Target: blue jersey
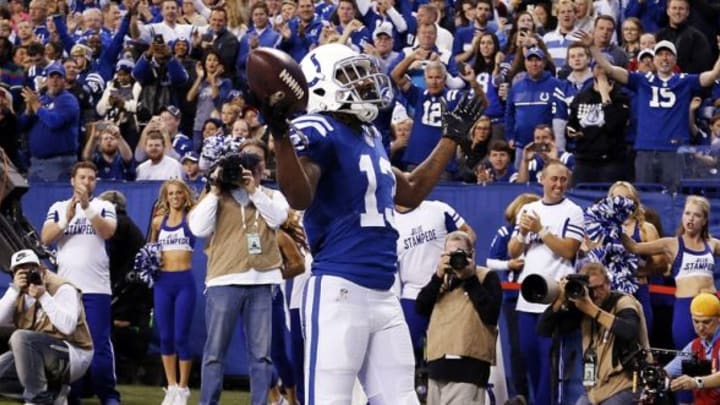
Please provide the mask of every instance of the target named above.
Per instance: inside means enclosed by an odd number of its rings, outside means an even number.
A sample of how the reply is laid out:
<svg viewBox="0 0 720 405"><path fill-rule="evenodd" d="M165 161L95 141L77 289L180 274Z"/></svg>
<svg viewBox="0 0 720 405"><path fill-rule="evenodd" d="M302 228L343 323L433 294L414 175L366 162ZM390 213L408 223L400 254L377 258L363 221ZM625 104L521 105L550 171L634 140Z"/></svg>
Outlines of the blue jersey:
<svg viewBox="0 0 720 405"><path fill-rule="evenodd" d="M629 73L628 88L637 92L637 130L635 145L635 150L676 151L678 147L689 143L689 104L693 93L701 88L698 75L690 74L674 74L667 80L663 80L651 73Z"/></svg>
<svg viewBox="0 0 720 405"><path fill-rule="evenodd" d="M402 93L406 98L408 103L414 110L413 124L410 139L403 157L404 164L418 165L426 159L441 139L442 125L442 103L446 104L448 110L452 110L460 99L460 93L456 90L443 90L442 94L434 95L412 84L408 91ZM457 171L457 164L453 159L448 165L446 170L453 172Z"/></svg>
<svg viewBox="0 0 720 405"><path fill-rule="evenodd" d="M299 131L291 135L297 154L311 159L322 171L312 204L304 213L304 224L313 256L312 272L316 275L331 275L341 277L368 288L387 290L392 286L396 270L398 233L394 226L394 207L395 179L392 168L382 144L380 134L375 127L364 125L361 131L352 128L330 115L310 114L294 119L293 124Z"/></svg>
<svg viewBox="0 0 720 405"><path fill-rule="evenodd" d="M484 111L483 114L492 119L499 119L504 117L505 111L505 104L498 95L498 87L492 77L492 73L486 72L481 72L476 75L476 80L483 90L486 96L488 103L488 105Z"/></svg>
<svg viewBox="0 0 720 405"><path fill-rule="evenodd" d="M505 136L508 141L513 140L516 146L521 148L532 141L535 127L539 124L552 125L553 118L567 119L567 104L560 82L547 72L543 72L542 76L536 81L527 76L514 84L510 89L507 99L505 121Z"/></svg>

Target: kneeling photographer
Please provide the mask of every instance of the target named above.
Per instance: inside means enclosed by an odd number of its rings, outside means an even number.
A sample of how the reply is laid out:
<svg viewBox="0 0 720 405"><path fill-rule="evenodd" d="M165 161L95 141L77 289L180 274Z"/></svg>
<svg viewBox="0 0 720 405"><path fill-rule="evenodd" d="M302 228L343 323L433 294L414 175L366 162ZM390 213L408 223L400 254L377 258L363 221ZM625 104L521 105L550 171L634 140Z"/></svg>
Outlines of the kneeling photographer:
<svg viewBox="0 0 720 405"><path fill-rule="evenodd" d="M559 283L557 297L542 315L538 324L538 334L551 337L553 333L568 334L580 328L582 337L583 359L583 384L587 393L577 400L576 405L597 404L609 405L614 404L621 405L633 403L636 396L633 392L633 370L630 364L640 348L649 348L644 317L641 306L635 298L629 295L611 290L609 277L604 266L598 263L588 263L581 268L579 276L566 276Z"/></svg>
<svg viewBox="0 0 720 405"><path fill-rule="evenodd" d="M502 300L502 288L497 273L476 265L472 241L466 232L454 231L446 237L445 248L435 273L428 284L420 291L416 301L416 311L430 319L427 331L427 343L426 354L429 381L427 403L431 405L440 404L483 405L490 372L490 366L495 363L498 319Z"/></svg>
<svg viewBox="0 0 720 405"><path fill-rule="evenodd" d="M697 337L687 345L683 349L672 361L665 366L665 370L672 379L670 387L674 391L682 391L691 390L693 394L693 404L698 405L720 404L720 373L717 369L720 359L720 299L712 293L700 293L691 301L690 314Z"/></svg>
<svg viewBox="0 0 720 405"><path fill-rule="evenodd" d="M21 395L26 403L41 404L62 403L60 396L68 395L70 383L82 377L90 364L93 354L92 342L86 320L80 291L67 281L41 265L37 255L30 248L14 253L11 259L12 283L0 300L0 323L14 326L16 330L12 334L9 341L10 351L0 355L0 393L10 396Z"/></svg>

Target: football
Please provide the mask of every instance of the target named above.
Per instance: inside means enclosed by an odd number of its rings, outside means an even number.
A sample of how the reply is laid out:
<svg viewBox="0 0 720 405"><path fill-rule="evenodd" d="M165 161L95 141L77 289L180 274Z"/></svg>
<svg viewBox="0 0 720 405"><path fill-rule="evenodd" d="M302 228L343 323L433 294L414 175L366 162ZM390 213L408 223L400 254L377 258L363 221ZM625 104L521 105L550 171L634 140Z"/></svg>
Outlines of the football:
<svg viewBox="0 0 720 405"><path fill-rule="evenodd" d="M287 108L289 112L299 112L306 109L308 101L308 88L306 79L299 64L287 53L273 48L259 47L252 51L248 57L246 70L249 88L259 100L269 99L271 107L278 107Z"/></svg>

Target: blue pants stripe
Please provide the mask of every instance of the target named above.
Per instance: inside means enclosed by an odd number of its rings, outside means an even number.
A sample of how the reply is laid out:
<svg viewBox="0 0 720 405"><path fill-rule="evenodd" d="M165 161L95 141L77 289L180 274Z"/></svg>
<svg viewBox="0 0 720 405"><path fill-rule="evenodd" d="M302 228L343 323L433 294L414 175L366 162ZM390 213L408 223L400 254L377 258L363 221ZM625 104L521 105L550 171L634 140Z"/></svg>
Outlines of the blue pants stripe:
<svg viewBox="0 0 720 405"><path fill-rule="evenodd" d="M308 380L308 405L315 405L315 375L317 363L318 329L319 331L319 305L322 276L317 276L314 281L314 285L311 320L311 334L309 359Z"/></svg>

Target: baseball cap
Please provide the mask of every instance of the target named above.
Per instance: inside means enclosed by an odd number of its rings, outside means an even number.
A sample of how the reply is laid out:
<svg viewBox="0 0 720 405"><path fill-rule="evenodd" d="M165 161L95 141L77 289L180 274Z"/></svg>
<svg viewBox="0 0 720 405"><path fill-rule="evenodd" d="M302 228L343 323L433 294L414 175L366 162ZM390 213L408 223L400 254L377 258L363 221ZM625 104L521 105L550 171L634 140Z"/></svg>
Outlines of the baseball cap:
<svg viewBox="0 0 720 405"><path fill-rule="evenodd" d="M393 28L392 24L386 21L377 26L373 33L373 39L376 39L379 35L383 34L387 35L392 38L393 34Z"/></svg>
<svg viewBox="0 0 720 405"><path fill-rule="evenodd" d="M533 56L542 59L546 58L544 53L540 48L536 47L533 47L528 49L524 59L528 59Z"/></svg>
<svg viewBox="0 0 720 405"><path fill-rule="evenodd" d="M38 257L33 250L29 249L23 249L13 254L11 260L11 271L13 271L16 267L21 265L30 263L40 265L40 261Z"/></svg>
<svg viewBox="0 0 720 405"><path fill-rule="evenodd" d="M662 40L655 45L654 50L654 54L657 54L659 50L663 49L667 49L673 53L673 55L677 55L677 51L675 45L671 42L667 40Z"/></svg>
<svg viewBox="0 0 720 405"><path fill-rule="evenodd" d="M654 51L651 49L647 48L639 51L637 58L638 60L642 60L643 58L648 56L653 57L654 57Z"/></svg>
<svg viewBox="0 0 720 405"><path fill-rule="evenodd" d="M66 75L64 67L61 64L57 63L52 63L45 69L45 73L48 77L52 74L58 74L62 76L63 78Z"/></svg>
<svg viewBox="0 0 720 405"><path fill-rule="evenodd" d="M180 118L181 114L181 112L178 107L177 107L173 105L169 105L164 107L161 111L166 111L176 118Z"/></svg>
<svg viewBox="0 0 720 405"><path fill-rule="evenodd" d="M702 317L713 317L720 316L720 299L712 293L700 293L691 301L691 315Z"/></svg>
<svg viewBox="0 0 720 405"><path fill-rule="evenodd" d="M182 164L185 160L189 160L193 162L198 162L199 160L198 154L197 153L193 151L188 151L190 152L186 152L182 157L180 161Z"/></svg>

